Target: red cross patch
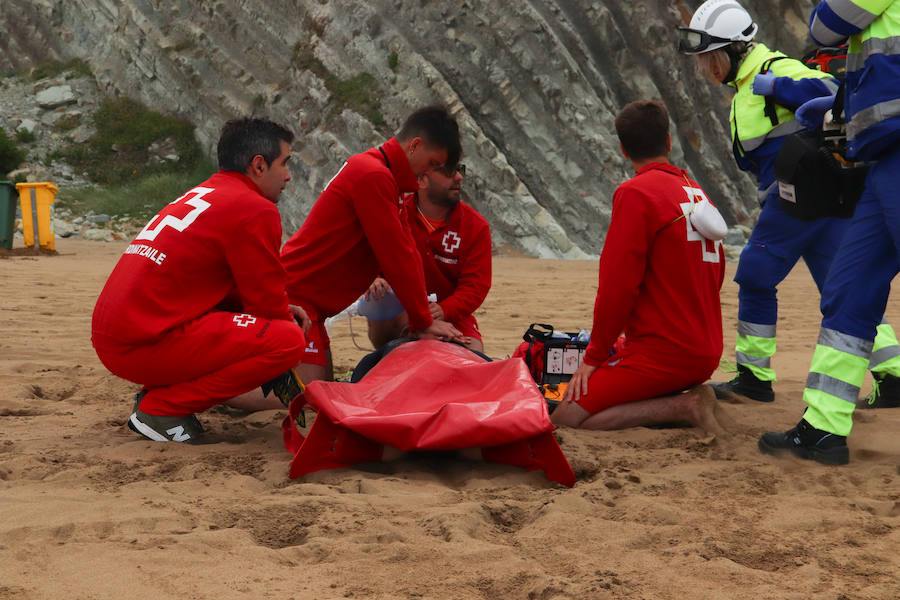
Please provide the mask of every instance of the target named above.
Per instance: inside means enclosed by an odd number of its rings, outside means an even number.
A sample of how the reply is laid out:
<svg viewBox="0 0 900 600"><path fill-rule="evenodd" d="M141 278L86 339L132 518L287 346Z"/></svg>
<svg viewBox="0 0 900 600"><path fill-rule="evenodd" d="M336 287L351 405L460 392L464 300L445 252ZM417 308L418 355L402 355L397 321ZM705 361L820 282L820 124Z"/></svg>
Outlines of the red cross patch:
<svg viewBox="0 0 900 600"><path fill-rule="evenodd" d="M248 314L241 314L233 316L233 321L240 327L247 327L251 324L256 323L256 317Z"/></svg>
<svg viewBox="0 0 900 600"><path fill-rule="evenodd" d="M457 232L453 231L448 231L444 236L442 242L443 247L447 253L452 253L459 248L461 241L460 237L458 236Z"/></svg>

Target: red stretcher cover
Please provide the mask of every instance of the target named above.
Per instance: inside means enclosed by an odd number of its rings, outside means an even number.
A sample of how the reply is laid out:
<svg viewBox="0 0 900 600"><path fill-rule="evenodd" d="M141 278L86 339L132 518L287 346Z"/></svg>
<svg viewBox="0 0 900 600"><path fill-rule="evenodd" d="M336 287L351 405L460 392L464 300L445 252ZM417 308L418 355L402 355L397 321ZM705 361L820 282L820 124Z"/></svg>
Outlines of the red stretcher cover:
<svg viewBox="0 0 900 600"><path fill-rule="evenodd" d="M358 462L380 460L385 444L405 450L452 450L481 447L484 460L520 466L529 470L543 469L548 478L568 486L574 485L575 476L553 435L545 401L522 361L517 358L490 362L459 346L432 340L422 340L404 344L391 351L356 384L312 381L303 395L295 398L282 426L286 448L295 455L289 472L292 478L317 470L341 467ZM305 439L296 426L295 420L303 406L307 404L318 412L315 421Z"/></svg>

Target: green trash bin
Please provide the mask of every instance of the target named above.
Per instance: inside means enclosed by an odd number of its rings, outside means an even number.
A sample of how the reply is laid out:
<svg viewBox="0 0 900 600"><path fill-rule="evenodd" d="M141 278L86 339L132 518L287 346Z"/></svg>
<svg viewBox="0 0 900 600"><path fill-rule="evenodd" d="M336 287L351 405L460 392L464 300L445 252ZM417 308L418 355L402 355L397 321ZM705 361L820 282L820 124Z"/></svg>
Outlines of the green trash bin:
<svg viewBox="0 0 900 600"><path fill-rule="evenodd" d="M16 210L18 198L14 184L8 181L0 181L0 247L8 249L12 249L13 241L15 232Z"/></svg>

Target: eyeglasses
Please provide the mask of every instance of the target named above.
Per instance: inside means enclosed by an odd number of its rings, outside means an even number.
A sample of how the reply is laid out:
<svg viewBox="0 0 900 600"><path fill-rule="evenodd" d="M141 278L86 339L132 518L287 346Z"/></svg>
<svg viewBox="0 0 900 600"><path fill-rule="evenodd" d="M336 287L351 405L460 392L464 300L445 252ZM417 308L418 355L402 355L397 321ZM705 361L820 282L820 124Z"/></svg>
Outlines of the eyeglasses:
<svg viewBox="0 0 900 600"><path fill-rule="evenodd" d="M733 40L710 35L704 31L683 27L677 27L678 43L678 48L679 52L687 54L694 54L701 53L709 49L709 46L715 43L731 44Z"/></svg>
<svg viewBox="0 0 900 600"><path fill-rule="evenodd" d="M457 172L464 176L465 176L466 172L466 168L465 164L459 163L458 165L452 166L443 165L434 169L436 171L440 173L446 177L453 177Z"/></svg>

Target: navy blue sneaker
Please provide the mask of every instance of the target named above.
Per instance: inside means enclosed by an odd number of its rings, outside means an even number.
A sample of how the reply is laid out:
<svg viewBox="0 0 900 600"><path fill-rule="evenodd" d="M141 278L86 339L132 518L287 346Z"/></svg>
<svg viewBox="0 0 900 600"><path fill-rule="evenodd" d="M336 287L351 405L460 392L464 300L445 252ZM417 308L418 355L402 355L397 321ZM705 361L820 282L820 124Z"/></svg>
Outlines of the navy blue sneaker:
<svg viewBox="0 0 900 600"><path fill-rule="evenodd" d="M129 418L128 427L133 431L150 440L165 442L178 442L192 444L210 444L218 441L206 435L202 426L194 414L182 417L149 415L137 408Z"/></svg>

